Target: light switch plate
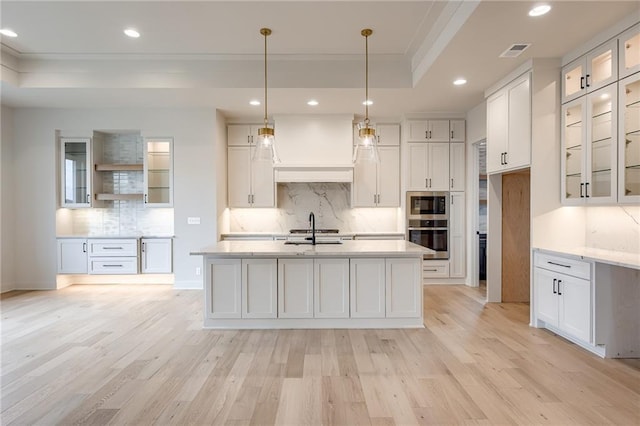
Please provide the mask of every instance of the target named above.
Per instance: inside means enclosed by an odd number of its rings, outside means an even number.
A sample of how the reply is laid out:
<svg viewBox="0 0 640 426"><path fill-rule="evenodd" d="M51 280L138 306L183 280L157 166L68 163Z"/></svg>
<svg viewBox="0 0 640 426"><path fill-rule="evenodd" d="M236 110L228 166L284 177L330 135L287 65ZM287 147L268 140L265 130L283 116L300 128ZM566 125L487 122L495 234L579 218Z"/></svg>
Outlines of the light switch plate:
<svg viewBox="0 0 640 426"><path fill-rule="evenodd" d="M200 217L188 217L187 220L187 224L192 225L199 225L200 223Z"/></svg>

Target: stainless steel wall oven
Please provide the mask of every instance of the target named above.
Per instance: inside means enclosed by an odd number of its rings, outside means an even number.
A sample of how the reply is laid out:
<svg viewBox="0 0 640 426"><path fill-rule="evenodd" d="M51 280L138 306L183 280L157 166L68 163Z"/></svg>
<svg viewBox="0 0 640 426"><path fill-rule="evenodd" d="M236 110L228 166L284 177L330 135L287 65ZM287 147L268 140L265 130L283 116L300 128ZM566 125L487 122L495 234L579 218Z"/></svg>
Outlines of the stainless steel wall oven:
<svg viewBox="0 0 640 426"><path fill-rule="evenodd" d="M449 259L449 248L449 192L407 192L407 201L406 205L407 217L407 226L406 239L412 242L434 250L435 253L423 256L426 259Z"/></svg>

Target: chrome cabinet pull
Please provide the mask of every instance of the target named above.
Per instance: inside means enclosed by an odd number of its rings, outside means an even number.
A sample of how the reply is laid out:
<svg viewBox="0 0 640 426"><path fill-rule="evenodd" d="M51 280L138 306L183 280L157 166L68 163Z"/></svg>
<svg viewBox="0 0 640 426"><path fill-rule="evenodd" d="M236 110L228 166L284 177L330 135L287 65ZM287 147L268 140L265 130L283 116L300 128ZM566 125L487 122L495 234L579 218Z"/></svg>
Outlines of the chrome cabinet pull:
<svg viewBox="0 0 640 426"><path fill-rule="evenodd" d="M144 196L144 202L145 204L148 203L148 194L145 193Z"/></svg>
<svg viewBox="0 0 640 426"><path fill-rule="evenodd" d="M141 246L141 251L144 252L145 252L145 244L147 244L143 242Z"/></svg>

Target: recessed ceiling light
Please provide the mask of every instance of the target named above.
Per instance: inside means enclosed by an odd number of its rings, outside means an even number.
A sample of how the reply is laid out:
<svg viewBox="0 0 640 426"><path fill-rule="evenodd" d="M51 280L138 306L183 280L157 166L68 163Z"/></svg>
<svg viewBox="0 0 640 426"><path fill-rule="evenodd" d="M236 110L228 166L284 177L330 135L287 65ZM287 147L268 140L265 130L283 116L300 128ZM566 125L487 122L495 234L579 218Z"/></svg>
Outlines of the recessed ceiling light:
<svg viewBox="0 0 640 426"><path fill-rule="evenodd" d="M541 16L549 12L552 6L548 5L544 4L545 5L540 5L536 6L529 11L528 15L534 17Z"/></svg>
<svg viewBox="0 0 640 426"><path fill-rule="evenodd" d="M0 34L1 34L8 37L17 37L17 33L16 33L10 29L6 28L4 29L0 29Z"/></svg>
<svg viewBox="0 0 640 426"><path fill-rule="evenodd" d="M254 106L258 106L262 103L258 100L252 100L248 103L250 103L250 105Z"/></svg>
<svg viewBox="0 0 640 426"><path fill-rule="evenodd" d="M136 30L132 28L128 28L124 30L124 34L132 38L136 38L140 37L140 33Z"/></svg>
<svg viewBox="0 0 640 426"><path fill-rule="evenodd" d="M316 106L320 103L316 100L310 100L306 103L309 105L312 106Z"/></svg>
<svg viewBox="0 0 640 426"><path fill-rule="evenodd" d="M361 104L366 105L372 105L373 103L373 101L371 100L366 100Z"/></svg>
<svg viewBox="0 0 640 426"><path fill-rule="evenodd" d="M458 85L463 85L467 83L467 80L463 78L458 78L452 83L455 85L460 86Z"/></svg>

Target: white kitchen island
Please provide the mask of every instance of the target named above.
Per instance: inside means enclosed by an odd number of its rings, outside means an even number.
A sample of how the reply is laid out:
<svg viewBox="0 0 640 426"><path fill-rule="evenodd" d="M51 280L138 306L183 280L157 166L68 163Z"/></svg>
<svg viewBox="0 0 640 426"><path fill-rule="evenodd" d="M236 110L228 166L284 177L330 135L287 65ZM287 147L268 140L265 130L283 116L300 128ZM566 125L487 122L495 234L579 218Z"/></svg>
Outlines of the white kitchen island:
<svg viewBox="0 0 640 426"><path fill-rule="evenodd" d="M204 328L409 328L423 327L422 280L422 259L430 250L407 241L381 240L354 240L333 244L303 245L287 244L283 241L224 241L190 254L202 255L205 274L205 301Z"/></svg>

